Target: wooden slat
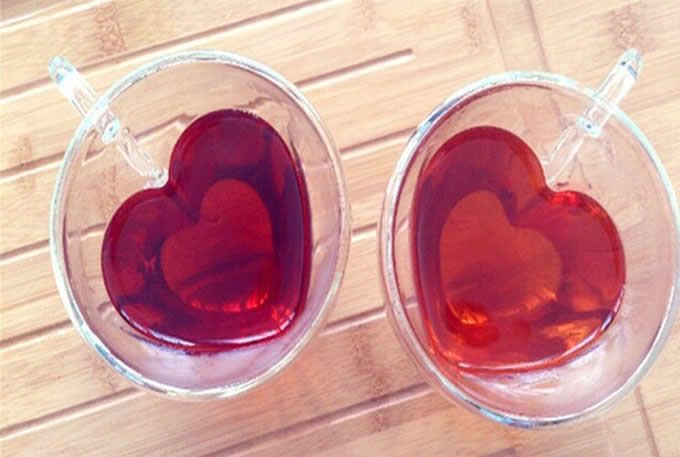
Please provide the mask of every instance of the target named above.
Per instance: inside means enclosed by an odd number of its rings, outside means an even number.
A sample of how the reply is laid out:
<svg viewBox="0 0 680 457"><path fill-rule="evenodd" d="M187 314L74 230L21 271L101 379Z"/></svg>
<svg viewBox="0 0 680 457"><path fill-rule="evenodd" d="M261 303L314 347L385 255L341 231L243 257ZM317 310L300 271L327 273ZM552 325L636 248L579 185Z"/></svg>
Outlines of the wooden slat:
<svg viewBox="0 0 680 457"><path fill-rule="evenodd" d="M467 412L456 414L444 411L425 420L392 428L382 435L376 434L333 450L329 453L321 452L317 455L332 456L361 456L368 452L374 452L378 455L404 456L423 455L443 456L448 455L471 455L483 457L569 457L577 455L581 457L599 457L606 455L621 457L635 457L651 455L640 416L630 415L613 420L609 423L590 422L580 427L567 426L555 431L528 432L516 435L514 447L511 440L503 436L509 432L483 422L478 418L470 424L461 421L461 416Z"/></svg>
<svg viewBox="0 0 680 457"><path fill-rule="evenodd" d="M115 1L89 2L90 7L77 10L69 15L55 15L51 20L32 21L24 26L16 26L0 32L3 48L3 77L0 84L0 92L46 79L46 64L53 55L71 55L77 57L73 64L90 65L112 58L137 52L170 41L174 41L219 27L223 29L248 19L264 16L305 3L299 0L273 0L265 2L206 2L199 7L190 2L158 2L149 0L133 2ZM28 2L24 1L8 11L11 16L25 10ZM48 15L52 12L47 10L42 15Z"/></svg>
<svg viewBox="0 0 680 457"><path fill-rule="evenodd" d="M504 64L506 71L548 71L547 65L543 49L541 45L541 39L536 28L535 19L533 15L531 0L521 0L510 2L506 0L489 0L489 5L493 22Z"/></svg>
<svg viewBox="0 0 680 457"><path fill-rule="evenodd" d="M654 147L662 163L674 186L676 197L680 197L680 156L677 152L677 146L680 142L680 131L677 127L677 117L672 114L680 112L680 97L674 97L655 106L631 113L631 116L638 126L642 130Z"/></svg>
<svg viewBox="0 0 680 457"><path fill-rule="evenodd" d="M0 193L3 197L0 201L0 212L4 216L0 223L0 232L2 236L0 242L0 252L13 251L18 248L21 253L21 248L25 248L30 244L43 246L48 233L49 208L52 192L56 178L56 168L52 168L35 174L27 175L15 180L0 182Z"/></svg>
<svg viewBox="0 0 680 457"><path fill-rule="evenodd" d="M680 55L677 51L680 47L680 2L615 0L600 2L582 0L567 2L556 2L549 0L533 0L533 4L540 36L544 47L548 65L550 71L562 73L592 87L598 86L624 49L633 46L638 48L643 52L645 63L638 82L621 105L630 111L656 106L680 95L680 86L673 71L668 69L680 67Z"/></svg>
<svg viewBox="0 0 680 457"><path fill-rule="evenodd" d="M680 327L677 322L663 351L653 367L642 383L640 387L650 424L654 433L661 457L674 457L680 455L680 435L677 430L677 426L680 422L680 404L678 392L678 379L680 379L680 363L678 363L678 354L680 354Z"/></svg>
<svg viewBox="0 0 680 457"><path fill-rule="evenodd" d="M347 183L349 199L352 206L353 222L353 228L361 230L377 224L385 190L399 158L404 149L406 137L411 133L412 129L408 128L386 142L381 142L380 147L371 147L361 150L361 157L356 157L352 151L347 154L353 154L343 161L345 175Z"/></svg>
<svg viewBox="0 0 680 457"><path fill-rule="evenodd" d="M524 431L514 432L517 456L538 457L560 457L583 456L597 457L601 456L624 457L653 456L654 452L653 444L647 432L642 412L638 409L627 411L623 407L621 415L612 414L608 420L588 420L582 423L568 424L563 427L545 431L545 433L535 433Z"/></svg>
<svg viewBox="0 0 680 457"><path fill-rule="evenodd" d="M266 388L228 402L194 403L172 402L154 395L145 395L120 403L116 407L83 415L75 414L46 428L36 428L34 432L11 437L3 443L3 451L12 456L34 456L49 448L51 454L100 456L120 455L169 456L200 455L219 450L232 443L251 438L289 424L307 419L402 389L420 381L408 357L400 350L385 351L384 348L396 348L396 341L384 318L349 329L321 336L301 359ZM49 397L66 396L78 401L88 398L88 394L106 394L117 388L108 383L118 383L107 373L98 373L92 362L82 366L76 359L83 354L60 360L65 371L56 371L58 367L51 364L41 369L42 374L54 376L51 380L32 375L34 392L24 391L28 398L16 394L4 402L3 409L21 415L20 407L41 408L35 402L45 401L52 405L57 401ZM110 434L112 429L126 440L112 440ZM72 331L63 338L77 338Z"/></svg>
<svg viewBox="0 0 680 457"><path fill-rule="evenodd" d="M3 406L0 413L0 429L9 425L52 413L62 408L89 401L118 391L129 386L121 376L113 376L105 362L90 350L83 350L83 342L73 329L69 328L49 337L46 343L50 349L41 344L24 345L6 350L0 354L0 363L3 376L3 388L8 390L3 394Z"/></svg>
<svg viewBox="0 0 680 457"><path fill-rule="evenodd" d="M2 288L2 299L0 303L0 313L4 313L13 307L43 296L56 293L56 286L54 282L47 245L26 256L20 256L9 262L0 261L0 284Z"/></svg>
<svg viewBox="0 0 680 457"><path fill-rule="evenodd" d="M677 425L680 424L680 410L676 394L669 403L652 405L652 406L647 405L650 426L657 444L658 454L661 457L675 457L680 455L680 438L677 431Z"/></svg>
<svg viewBox="0 0 680 457"><path fill-rule="evenodd" d="M364 313L383 307L382 285L378 272L377 242L375 231L371 231L357 238L351 245L343 286L340 290L332 315L329 319L330 324L357 314Z"/></svg>
<svg viewBox="0 0 680 457"><path fill-rule="evenodd" d="M466 455L487 456L513 447L508 429L487 421L458 406L454 406L436 393L428 390L396 403L387 402L383 407L341 417L330 417L331 423L323 427L315 427L313 423L302 426L293 425L287 433L271 437L263 436L249 442L249 449L238 447L236 452L229 448L214 455L218 457L233 455L256 457L275 455L282 457L313 456L360 456L371 455L410 456ZM493 440L484 440L483 436L495 436Z"/></svg>
<svg viewBox="0 0 680 457"><path fill-rule="evenodd" d="M452 405L435 393L418 390L414 393L408 392L405 399L397 403L379 400L386 405L379 408L367 405L341 417L322 417L324 427L311 423L295 424L280 432L262 436L248 442L246 446L240 445L215 453L214 457L238 456L261 457L276 455L281 457L306 456L351 456L382 455L410 457L415 455L438 456L452 455L490 457L573 457L600 457L606 455L620 457L636 457L653 455L640 408L632 395L605 416L590 418L583 422L553 429L537 431L514 430L489 421L457 405Z"/></svg>
<svg viewBox="0 0 680 457"><path fill-rule="evenodd" d="M55 292L50 294L9 306L3 303L2 319L0 319L0 348L16 344L35 336L42 336L52 330L61 328L67 324L68 319L62 301Z"/></svg>

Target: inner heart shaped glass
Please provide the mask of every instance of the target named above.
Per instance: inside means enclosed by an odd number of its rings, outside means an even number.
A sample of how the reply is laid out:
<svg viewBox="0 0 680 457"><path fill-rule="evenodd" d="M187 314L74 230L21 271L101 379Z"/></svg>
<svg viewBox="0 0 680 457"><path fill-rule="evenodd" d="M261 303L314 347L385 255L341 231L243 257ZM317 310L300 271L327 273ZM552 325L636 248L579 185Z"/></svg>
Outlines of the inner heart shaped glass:
<svg viewBox="0 0 680 457"><path fill-rule="evenodd" d="M309 203L305 185L291 154L282 138L268 123L254 115L235 110L221 110L202 115L180 135L171 155L168 182L161 188L143 190L131 196L116 211L107 228L102 247L102 270L107 291L116 309L130 325L148 337L165 344L186 349L211 351L251 344L273 337L285 330L302 310L309 279L310 251Z"/></svg>
<svg viewBox="0 0 680 457"><path fill-rule="evenodd" d="M455 135L438 149L419 178L415 195L412 236L414 240L417 291L432 349L440 356L466 370L524 370L561 362L586 349L612 321L621 302L625 278L624 252L618 232L611 218L595 200L577 191L553 192L546 185L542 168L534 152L517 136L503 129L483 126L471 128Z"/></svg>

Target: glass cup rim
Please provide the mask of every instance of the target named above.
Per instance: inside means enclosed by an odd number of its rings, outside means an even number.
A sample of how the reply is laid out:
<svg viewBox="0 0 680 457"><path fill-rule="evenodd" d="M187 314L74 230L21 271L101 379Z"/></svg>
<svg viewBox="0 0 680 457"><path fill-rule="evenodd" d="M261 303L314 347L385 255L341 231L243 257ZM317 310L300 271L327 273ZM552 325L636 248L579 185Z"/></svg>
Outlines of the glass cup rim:
<svg viewBox="0 0 680 457"><path fill-rule="evenodd" d="M256 377L237 383L201 389L182 388L148 378L119 358L92 330L81 312L74 295L66 272L62 220L64 209L66 179L75 164L75 155L85 138L94 128L93 123L87 116L82 119L68 145L58 172L50 206L49 229L49 250L58 292L71 322L85 342L107 362L113 369L138 386L155 393L166 394L179 399L201 399L233 397L256 388L280 373L295 360L323 326L332 310L342 281L349 251L351 235L351 210L347 195L346 183L340 162L339 152L328 129L316 110L296 86L270 67L240 55L219 51L184 51L165 56L139 67L121 78L100 97L99 102L108 104L133 85L149 76L177 65L202 62L229 65L243 70L263 79L279 89L303 112L321 139L328 154L338 188L340 219L340 247L334 267L333 279L318 313L309 327L283 356Z"/></svg>
<svg viewBox="0 0 680 457"><path fill-rule="evenodd" d="M630 377L614 391L596 403L579 412L556 416L532 416L509 413L500 409L484 405L458 387L441 372L429 356L417 337L401 301L394 263L393 240L394 218L403 183L413 158L422 142L454 106L469 98L489 89L515 84L540 85L551 88L555 87L574 91L605 104L616 118L629 130L644 148L663 184L666 197L674 219L676 244L680 245L680 210L669 178L653 147L639 128L619 107L597 97L594 91L562 75L544 72L503 72L474 82L453 93L435 108L416 128L408 140L387 186L380 218L378 255L384 292L386 296L386 313L397 338L428 382L448 399L459 402L487 417L501 423L523 428L534 428L551 426L578 419L611 406L628 393L637 385L659 355L670 333L680 302L677 277L661 324L647 353ZM676 269L680 270L680 254L675 259Z"/></svg>

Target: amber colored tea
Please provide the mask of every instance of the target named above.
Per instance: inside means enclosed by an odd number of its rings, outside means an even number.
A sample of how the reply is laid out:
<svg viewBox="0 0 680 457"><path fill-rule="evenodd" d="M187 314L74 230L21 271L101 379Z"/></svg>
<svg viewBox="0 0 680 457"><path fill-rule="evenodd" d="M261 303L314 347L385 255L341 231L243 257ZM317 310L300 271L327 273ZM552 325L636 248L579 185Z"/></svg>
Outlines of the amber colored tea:
<svg viewBox="0 0 680 457"><path fill-rule="evenodd" d="M467 370L519 371L560 363L587 349L610 324L616 313L623 294L625 275L623 247L615 225L603 208L587 195L574 191L554 192L546 186L542 168L534 152L516 135L496 127L475 127L457 134L446 142L431 158L417 184L413 215L413 232L417 291L432 350L447 361Z"/></svg>
<svg viewBox="0 0 680 457"><path fill-rule="evenodd" d="M141 333L161 343L185 349L212 351L233 348L271 338L285 330L302 310L309 279L311 253L308 198L304 182L286 144L272 126L258 117L237 110L222 110L209 113L197 119L182 133L172 152L168 183L161 188L143 190L133 195L120 206L107 227L102 248L102 268L107 291L115 307L126 321Z"/></svg>

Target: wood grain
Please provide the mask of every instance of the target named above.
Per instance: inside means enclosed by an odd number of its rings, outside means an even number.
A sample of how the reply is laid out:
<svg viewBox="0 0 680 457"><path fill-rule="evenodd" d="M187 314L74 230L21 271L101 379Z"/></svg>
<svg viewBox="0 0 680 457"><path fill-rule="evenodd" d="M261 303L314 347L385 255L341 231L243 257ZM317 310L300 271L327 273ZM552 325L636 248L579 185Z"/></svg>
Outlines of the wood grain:
<svg viewBox="0 0 680 457"><path fill-rule="evenodd" d="M606 414L575 424L540 432L506 428L449 403L426 386L385 322L377 256L376 225L384 190L410 132L434 106L462 85L503 70L539 70L559 72L595 87L624 47L638 46L646 55L640 80L622 106L653 143L676 188L680 182L680 161L675 146L680 143L680 33L680 3L668 0L574 0L438 0L419 2L380 0L304 0L181 2L102 0L8 0L0 6L0 455L16 456L59 455L200 456L432 456L457 455L487 457L548 456L680 457L680 391L675 387L680 373L680 330L676 326L665 350L639 388ZM137 391L85 346L69 323L57 294L47 249L47 224L50 198L61 157L79 119L46 77L46 63L55 53L68 56L100 92L137 67L172 52L192 49L217 49L243 54L269 65L297 83L320 112L341 148L353 218L353 239L344 282L328 326L295 365L266 387L232 401L197 404L178 403ZM149 118L163 119L163 104L147 108ZM100 235L93 230L90 242L97 243Z"/></svg>
<svg viewBox="0 0 680 457"><path fill-rule="evenodd" d="M227 402L213 402L202 405L174 402L148 394L120 403L116 407L83 415L75 414L66 421L59 420L49 426L26 433L10 434L4 445L9 455L34 456L49 444L55 453L74 454L72 446L77 445L80 453L87 456L120 454L153 456L184 455L201 455L216 451L238 440L246 440L288 424L307 419L372 398L390 393L419 382L419 378L405 354L401 350L385 351L384 347L398 348L393 335L384 318L319 337L312 351L307 352L296 364L296 370L289 370L274 381L270 387ZM73 365L55 376L62 388L60 404L81 402L88 393L79 390L84 382L106 394L118 387L80 379L78 373L95 375L90 365ZM46 399L52 394L50 383L43 383L42 393L26 393L33 398L15 398L24 406ZM108 434L111 426L128 439L113 443ZM134 433L142 425L154 440L149 440L144 434ZM69 440L59 440L58 436L68 436Z"/></svg>
<svg viewBox="0 0 680 457"><path fill-rule="evenodd" d="M236 455L261 456L273 450L277 455L362 456L369 450L376 455L386 455L404 457L416 455L473 455L482 457L559 456L599 457L605 455L634 457L651 454L650 444L642 426L639 408L631 409L622 406L604 418L591 419L582 423L537 433L530 431L513 431L472 414L458 406L452 407L434 392L357 417L352 417L331 427L325 427L315 431L309 435L274 444L266 449ZM235 455L225 451L217 456Z"/></svg>
<svg viewBox="0 0 680 457"><path fill-rule="evenodd" d="M3 1L0 7L0 23L3 27L3 31L10 28L9 25L17 25L22 26L30 22L39 21L49 18L53 18L61 14L70 14L75 9L85 6L93 0L14 0L12 1Z"/></svg>
<svg viewBox="0 0 680 457"><path fill-rule="evenodd" d="M274 0L266 2L247 2L236 8L229 8L218 2L206 2L200 9L188 2L159 2L146 0L135 2L113 1L101 1L91 2L67 15L53 15L49 21L36 21L9 28L2 32L4 59L6 67L0 86L1 93L13 88L47 82L46 64L53 55L70 55L79 57L72 63L82 66L90 67L105 61L132 55L146 49L207 33L216 33L239 25L246 21L254 22L261 18L270 17L300 8L306 3L299 0Z"/></svg>

